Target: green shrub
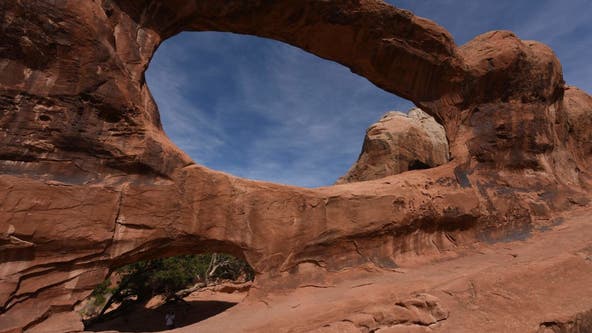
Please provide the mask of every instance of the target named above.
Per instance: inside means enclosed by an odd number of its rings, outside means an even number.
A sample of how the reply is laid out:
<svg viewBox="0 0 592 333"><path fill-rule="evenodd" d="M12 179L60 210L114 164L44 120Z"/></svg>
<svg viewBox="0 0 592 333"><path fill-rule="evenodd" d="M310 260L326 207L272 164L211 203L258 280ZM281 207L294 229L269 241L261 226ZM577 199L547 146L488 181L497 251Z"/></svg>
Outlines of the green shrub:
<svg viewBox="0 0 592 333"><path fill-rule="evenodd" d="M237 280L242 277L249 281L254 279L254 271L246 262L226 254L217 254L188 255L142 261L124 266L115 271L119 278L119 282L115 288L109 288L111 282L109 278L95 288L91 294L97 305L105 303L107 295L112 295L105 306L101 314L113 303L120 303L132 299L139 302L144 302L156 295L163 295L168 298L174 298L176 292L192 286L198 282L202 282L207 285L219 279Z"/></svg>

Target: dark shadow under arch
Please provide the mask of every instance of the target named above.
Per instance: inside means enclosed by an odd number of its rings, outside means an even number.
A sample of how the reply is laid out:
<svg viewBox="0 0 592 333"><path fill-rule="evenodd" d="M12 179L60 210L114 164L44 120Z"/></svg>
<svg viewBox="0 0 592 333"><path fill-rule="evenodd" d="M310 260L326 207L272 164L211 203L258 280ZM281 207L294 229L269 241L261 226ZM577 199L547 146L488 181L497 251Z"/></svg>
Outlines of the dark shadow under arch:
<svg viewBox="0 0 592 333"><path fill-rule="evenodd" d="M153 309L148 309L139 305L133 305L128 314L123 314L88 326L84 330L94 332L110 331L129 332L157 332L167 330L164 320L165 314L170 311L174 312L176 317L175 322L175 328L188 326L207 319L225 311L239 303L220 301L191 301L184 303L170 304L166 304Z"/></svg>
<svg viewBox="0 0 592 333"><path fill-rule="evenodd" d="M167 315L174 314L173 322L175 327L184 327L212 317L241 302L247 295L253 283L255 272L244 260L224 253L205 253L197 255L186 255L144 260L115 269L105 281L99 285L80 307L79 312L85 319L85 331L155 332L170 329L165 325Z"/></svg>

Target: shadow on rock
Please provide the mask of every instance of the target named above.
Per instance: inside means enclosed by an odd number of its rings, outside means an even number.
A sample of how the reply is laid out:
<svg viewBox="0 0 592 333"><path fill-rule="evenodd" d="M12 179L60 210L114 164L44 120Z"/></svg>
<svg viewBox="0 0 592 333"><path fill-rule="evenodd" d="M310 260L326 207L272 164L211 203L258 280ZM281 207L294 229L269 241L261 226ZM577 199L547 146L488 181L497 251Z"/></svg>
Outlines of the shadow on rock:
<svg viewBox="0 0 592 333"><path fill-rule="evenodd" d="M147 308L142 305L138 304L131 305L122 311L118 311L117 316L110 316L103 321L93 323L84 329L92 332L109 331L132 332L154 332L167 330L165 323L165 314L171 312L175 312L175 327L182 327L199 322L223 312L238 303L219 301L189 301L164 304L156 308Z"/></svg>

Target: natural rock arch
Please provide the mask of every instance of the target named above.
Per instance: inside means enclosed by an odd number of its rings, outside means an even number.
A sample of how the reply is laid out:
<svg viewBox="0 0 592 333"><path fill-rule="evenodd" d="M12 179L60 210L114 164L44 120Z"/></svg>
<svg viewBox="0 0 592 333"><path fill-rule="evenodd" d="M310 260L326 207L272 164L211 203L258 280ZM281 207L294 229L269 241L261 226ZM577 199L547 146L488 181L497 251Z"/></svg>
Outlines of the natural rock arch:
<svg viewBox="0 0 592 333"><path fill-rule="evenodd" d="M1 248L0 331L19 327L31 332L63 331L81 329L74 308L114 266L150 257L204 251L222 251L246 258L259 274L253 300L261 299L279 289L288 290L345 280L344 270L353 276L387 271L406 262L429 261L470 242L523 239L536 227L546 227L557 213L586 203L589 197L590 135L582 127L590 123L590 97L575 88L564 88L560 64L550 49L539 43L522 41L508 31L485 33L459 49L448 32L434 23L376 0L284 1L62 0L2 3L0 102L1 112L0 182L3 195L0 205ZM212 30L251 34L283 41L342 64L386 90L411 100L445 125L453 161L438 168L411 172L379 180L315 189L305 189L240 179L196 165L167 139L161 129L158 112L142 76L152 55L162 40L186 30ZM443 319L438 303L430 295L399 302L406 310L418 302L430 309L430 317ZM296 330L309 331L337 318L327 314Z"/></svg>

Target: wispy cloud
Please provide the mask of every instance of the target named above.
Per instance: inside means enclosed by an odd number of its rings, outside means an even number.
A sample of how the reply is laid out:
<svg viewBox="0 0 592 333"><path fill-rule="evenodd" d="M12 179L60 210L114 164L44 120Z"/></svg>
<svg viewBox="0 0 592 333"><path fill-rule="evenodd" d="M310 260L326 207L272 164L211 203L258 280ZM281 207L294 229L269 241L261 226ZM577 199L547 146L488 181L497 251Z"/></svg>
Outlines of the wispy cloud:
<svg viewBox="0 0 592 333"><path fill-rule="evenodd" d="M178 58L170 56L178 52L174 49L168 49L158 61L151 64L148 79L149 86L157 102L165 131L173 140L179 146L195 159L196 158L206 161L216 156L218 149L226 144L226 135L221 128L211 125L211 115L197 104L192 102L186 95L187 89L192 83L189 73L176 63Z"/></svg>
<svg viewBox="0 0 592 333"><path fill-rule="evenodd" d="M345 67L322 59L285 44L253 37L216 33L190 33L179 36L165 44L155 57L148 73L148 81L161 110L165 130L177 144L199 162L215 169L226 171L243 177L311 187L331 184L348 169L358 156L366 128L384 113L393 109L408 109L411 104L379 89L365 79L353 74Z"/></svg>

